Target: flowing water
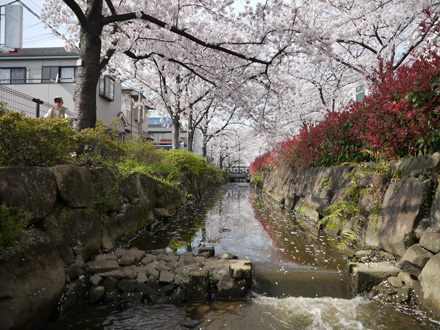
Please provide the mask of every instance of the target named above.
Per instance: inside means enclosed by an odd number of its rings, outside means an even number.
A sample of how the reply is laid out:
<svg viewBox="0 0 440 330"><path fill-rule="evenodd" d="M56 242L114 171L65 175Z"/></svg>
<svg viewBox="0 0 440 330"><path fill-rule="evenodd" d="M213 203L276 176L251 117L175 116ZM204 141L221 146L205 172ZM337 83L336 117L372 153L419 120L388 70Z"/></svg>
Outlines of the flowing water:
<svg viewBox="0 0 440 330"><path fill-rule="evenodd" d="M336 248L337 243L319 233L304 220L284 210L278 205L252 191L247 183L232 183L224 186L216 192L179 210L175 216L165 222L157 222L130 242L129 246L147 250L163 248L180 252L195 251L202 245L215 247L216 255L227 252L252 261L255 279L252 293L247 301L200 304L140 306L120 310L101 306L84 306L65 319L44 327L49 330L62 329L140 329L144 330L181 329L250 329L254 330L277 329L440 329L440 322L428 318L420 311L406 307L378 303L352 294L344 254Z"/></svg>

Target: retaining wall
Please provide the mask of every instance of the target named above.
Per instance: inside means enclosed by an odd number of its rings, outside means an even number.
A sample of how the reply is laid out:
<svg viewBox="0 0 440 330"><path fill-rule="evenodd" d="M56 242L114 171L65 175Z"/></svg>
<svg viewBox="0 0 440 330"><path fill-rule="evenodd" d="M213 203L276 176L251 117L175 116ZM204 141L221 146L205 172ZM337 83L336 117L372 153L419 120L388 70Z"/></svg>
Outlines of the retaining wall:
<svg viewBox="0 0 440 330"><path fill-rule="evenodd" d="M116 247L117 242L131 236L158 216L165 217L187 202L188 196L170 187L139 173L135 173L122 180L118 180L109 168L89 168L70 165L61 165L50 168L26 167L16 167L0 168L0 203L5 203L11 207L27 210L31 213L31 223L34 227L30 235L22 238L20 252L8 250L0 254L0 329L34 329L47 321L53 314L62 295L67 287L77 286L80 293L84 285L77 279L84 277L87 262L97 254L110 251ZM227 181L226 175L219 183L212 177L204 175L179 177L181 190L192 194L191 199L201 195L206 191ZM65 313L79 303L81 296L77 294L70 297L62 307ZM159 176L167 174L154 173Z"/></svg>
<svg viewBox="0 0 440 330"><path fill-rule="evenodd" d="M292 170L280 170L268 173L263 176L262 190L274 199L304 216L317 226L322 223L325 216L329 214L328 207L341 201L355 201L358 211L349 219L335 217L330 220L326 228L331 234L343 236L350 235L358 239L357 248L361 250L370 249L359 253L354 259L358 265L351 264L357 288L369 288L383 281L395 282L397 287L408 288L410 293L421 307L433 313L436 317L440 317L440 190L439 185L440 153L431 155L419 156L391 164L385 168L378 164L363 164L359 166L347 165L328 168L322 167ZM377 281L366 285L357 282L364 276ZM374 265L374 259L379 255L388 265ZM377 277L378 268L391 270ZM354 200L352 194L354 186L358 193ZM401 281L393 278L406 279ZM367 264L362 267L358 264Z"/></svg>

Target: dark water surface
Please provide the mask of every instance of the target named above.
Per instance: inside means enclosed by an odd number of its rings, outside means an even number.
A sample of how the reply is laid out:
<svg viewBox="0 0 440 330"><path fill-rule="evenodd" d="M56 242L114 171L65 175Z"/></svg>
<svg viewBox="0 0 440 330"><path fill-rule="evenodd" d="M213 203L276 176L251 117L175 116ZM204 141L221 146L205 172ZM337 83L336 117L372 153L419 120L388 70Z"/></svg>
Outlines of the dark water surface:
<svg viewBox="0 0 440 330"><path fill-rule="evenodd" d="M214 246L217 255L226 252L232 253L243 259L250 259L253 265L255 281L252 295L244 302L220 302L201 304L139 306L121 310L100 306L84 306L66 318L44 328L49 330L60 329L144 329L235 329L239 330L288 329L440 329L440 323L426 317L420 311L384 304L353 296L351 292L344 253L335 248L338 243L316 233L316 229L304 221L283 210L280 206L256 194L246 183L232 183L224 186L216 192L179 210L175 216L165 222L157 222L130 242L128 246L146 250L165 248L183 253L190 249L196 252L201 245Z"/></svg>

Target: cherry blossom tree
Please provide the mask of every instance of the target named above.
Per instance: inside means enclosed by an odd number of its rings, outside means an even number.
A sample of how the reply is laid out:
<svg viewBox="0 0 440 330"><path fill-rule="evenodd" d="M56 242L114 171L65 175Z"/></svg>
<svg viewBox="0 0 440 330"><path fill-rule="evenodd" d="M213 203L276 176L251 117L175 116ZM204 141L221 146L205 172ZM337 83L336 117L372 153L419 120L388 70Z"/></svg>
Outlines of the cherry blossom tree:
<svg viewBox="0 0 440 330"><path fill-rule="evenodd" d="M338 110L341 104L354 97L355 88L366 84L367 79L375 69L381 70L382 63L390 62L394 70L407 61L410 53L422 48L423 44L435 36L434 29L439 23L439 2L430 0L396 0L362 1L333 0L329 1L318 0L314 1L297 1L295 16L303 23L295 25L299 29L292 40L293 47L289 49L289 55L282 58L282 65L276 68L280 79L284 80L284 93L279 85L272 89L278 92L273 94L272 103L267 102L263 112L258 112L259 120L264 122L263 129L259 133L267 136L267 142L284 139L286 135L294 135L303 124L320 121L327 109Z"/></svg>
<svg viewBox="0 0 440 330"><path fill-rule="evenodd" d="M343 0L265 0L256 5L248 3L239 11L232 0L105 0L46 0L44 18L54 27L61 23L69 25L69 33L65 36L69 47L79 45L82 64L78 69L76 101L77 128L93 127L96 120L96 86L100 73L116 74L121 81L129 79L141 83L140 88L146 83L159 92L165 92L164 81L170 86L168 107L182 110L175 118L177 123L183 115L188 117L199 106L206 105L208 95L201 97L208 89L219 100L234 100L230 103L239 110L238 119L254 126L254 133L272 143L298 131L299 127L306 123L320 121L326 109L338 110L339 104L351 96L356 85L363 84L374 68L379 68L383 60L393 63L393 68L397 68L408 59L408 55L432 37L432 29L438 22L439 2L432 0L387 0L365 1ZM203 90L195 91L202 81L205 86ZM164 109L168 106L162 100Z"/></svg>
<svg viewBox="0 0 440 330"><path fill-rule="evenodd" d="M282 52L284 47L271 48L266 51L263 47L271 30L259 31L259 35L254 34L255 29L248 19L250 14L236 16L233 5L234 1L224 0L180 0L158 1L124 0L118 1L104 0L46 0L42 18L56 28L61 23L69 25L69 32L65 37L68 41L68 46L72 47L79 44L80 64L76 79L75 103L76 129L81 129L94 126L96 121L96 87L101 71L105 68L120 68L122 55L132 58L134 62L145 59L155 60L160 68L164 62L178 64L214 86L223 86L222 78L233 75L236 79L227 79L231 83L238 84L255 77L267 73L267 69ZM131 66L126 66L125 70L129 79ZM230 58L225 60L225 54Z"/></svg>
<svg viewBox="0 0 440 330"><path fill-rule="evenodd" d="M421 45L432 37L434 27L439 24L439 8L440 2L429 0L404 0L355 1L337 0L325 1L304 1L298 8L298 15L306 22L301 33L307 35L309 41L313 40L314 47L301 47L301 37L297 46L298 56L290 64L287 72L307 85L308 95L312 95L322 103L316 108L334 110L338 108L338 104L353 95L354 86L365 84L366 80L376 68L380 70L383 62L390 62L394 71L407 60L410 53L422 48Z"/></svg>
<svg viewBox="0 0 440 330"><path fill-rule="evenodd" d="M233 104L228 104L222 100L211 99L213 103L209 103L209 108L207 107L203 112L203 116L198 126L202 133L202 156L206 157L207 153L208 143L213 139L219 136L223 136L226 134L224 132L228 127L231 123L234 116L237 110L237 106ZM222 146L217 145L217 149Z"/></svg>

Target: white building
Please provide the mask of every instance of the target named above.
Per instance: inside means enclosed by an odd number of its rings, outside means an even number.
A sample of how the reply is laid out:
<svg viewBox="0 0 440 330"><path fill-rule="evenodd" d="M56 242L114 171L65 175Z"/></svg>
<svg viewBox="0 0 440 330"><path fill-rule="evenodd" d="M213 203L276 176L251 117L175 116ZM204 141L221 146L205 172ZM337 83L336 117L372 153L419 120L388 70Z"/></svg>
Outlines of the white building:
<svg viewBox="0 0 440 330"><path fill-rule="evenodd" d="M153 139L156 146L167 149L171 149L172 145L172 134L171 123L171 119L158 116L152 116L148 118L148 136ZM180 148L188 150L188 126L186 121L183 121L181 125L180 132ZM196 129L193 142L193 152L200 156L202 155L202 134L200 130Z"/></svg>
<svg viewBox="0 0 440 330"><path fill-rule="evenodd" d="M126 136L133 139L141 135L147 137L148 133L148 123L146 119L147 110L147 106L141 104L142 100L142 94L133 89L129 88L123 88L121 94L121 113L118 115L124 120Z"/></svg>
<svg viewBox="0 0 440 330"><path fill-rule="evenodd" d="M0 87L4 86L9 90L15 90L19 95L23 94L42 101L47 105L53 104L54 97L59 96L63 97L65 107L74 113L75 105L74 95L75 89L75 76L77 69L78 54L74 52L68 52L62 47L54 48L22 48L13 53L0 53ZM102 76L97 87L97 116L104 124L109 125L121 113L121 84L107 76ZM35 112L25 109L13 109L15 99L9 99L5 91L0 90L0 102L6 102L12 110L23 110L28 116L35 116ZM43 116L48 109L47 106L43 108L39 116Z"/></svg>

